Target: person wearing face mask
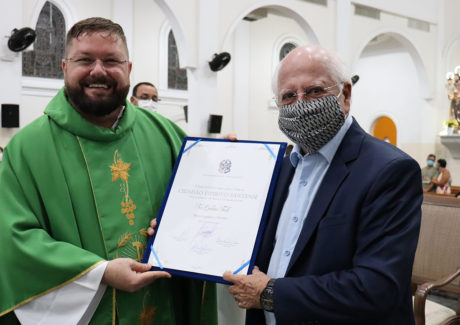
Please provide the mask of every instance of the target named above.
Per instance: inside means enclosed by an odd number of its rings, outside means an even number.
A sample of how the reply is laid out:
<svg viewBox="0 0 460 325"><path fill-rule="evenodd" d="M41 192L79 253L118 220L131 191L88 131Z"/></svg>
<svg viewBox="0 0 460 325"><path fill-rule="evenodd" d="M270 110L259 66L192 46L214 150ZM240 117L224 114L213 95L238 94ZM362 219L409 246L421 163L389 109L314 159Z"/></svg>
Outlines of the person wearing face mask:
<svg viewBox="0 0 460 325"><path fill-rule="evenodd" d="M427 158L427 165L421 169L422 179L423 191L426 192L434 192L436 191L436 187L434 183L433 184L432 179L437 177L439 173L439 172L438 168L434 166L436 160L436 156L433 154L429 154Z"/></svg>
<svg viewBox="0 0 460 325"><path fill-rule="evenodd" d="M352 87L351 76L336 55L323 47L314 45L299 47L290 52L279 65L272 84L279 109L279 128L295 145L290 155L283 162L252 275L241 275L225 272L223 278L232 283L229 289L239 307L247 309L246 324L341 324L406 325L414 324L411 293L411 276L421 219L422 192L420 167L416 161L394 146L371 136L364 131L350 113Z"/></svg>
<svg viewBox="0 0 460 325"><path fill-rule="evenodd" d="M146 82L140 82L134 86L130 100L133 104L142 108L156 112L158 109L158 91L156 87L152 83Z"/></svg>

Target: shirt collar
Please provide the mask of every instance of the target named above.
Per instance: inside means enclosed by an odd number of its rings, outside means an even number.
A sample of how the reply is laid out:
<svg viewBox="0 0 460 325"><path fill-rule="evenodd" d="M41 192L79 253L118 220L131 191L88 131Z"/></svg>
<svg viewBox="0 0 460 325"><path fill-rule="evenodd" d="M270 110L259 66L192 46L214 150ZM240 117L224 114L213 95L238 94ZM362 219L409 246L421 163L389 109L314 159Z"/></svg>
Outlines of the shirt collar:
<svg viewBox="0 0 460 325"><path fill-rule="evenodd" d="M329 165L337 150L345 135L352 123L352 117L349 113L344 123L337 133L330 141L320 148L316 154L321 154L327 161ZM304 157L308 156L310 154L302 155L302 153L299 144L295 144L293 149L290 155L291 164L295 167L297 166L299 160L300 160Z"/></svg>
<svg viewBox="0 0 460 325"><path fill-rule="evenodd" d="M116 129L119 124L122 117L124 113L125 109L126 106L123 106L117 117L117 119L112 126L111 129Z"/></svg>

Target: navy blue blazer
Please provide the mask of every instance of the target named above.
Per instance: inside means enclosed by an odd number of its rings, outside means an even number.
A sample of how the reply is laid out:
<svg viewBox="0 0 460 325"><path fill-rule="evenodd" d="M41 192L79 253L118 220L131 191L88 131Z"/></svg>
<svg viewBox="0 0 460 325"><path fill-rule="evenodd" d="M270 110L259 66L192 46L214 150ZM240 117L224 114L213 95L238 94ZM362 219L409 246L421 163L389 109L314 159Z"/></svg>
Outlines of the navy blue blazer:
<svg viewBox="0 0 460 325"><path fill-rule="evenodd" d="M412 158L395 147L369 135L354 120L337 151L314 199L291 258L285 277L277 280L274 287L274 308L277 325L292 324L324 324L409 325L414 324L411 294L411 276L414 257L418 239L421 216L422 191L420 166ZM280 214L287 196L294 169L287 157L283 162L256 263L263 272L267 271L275 240L275 235ZM262 310L248 310L246 324L266 324Z"/></svg>

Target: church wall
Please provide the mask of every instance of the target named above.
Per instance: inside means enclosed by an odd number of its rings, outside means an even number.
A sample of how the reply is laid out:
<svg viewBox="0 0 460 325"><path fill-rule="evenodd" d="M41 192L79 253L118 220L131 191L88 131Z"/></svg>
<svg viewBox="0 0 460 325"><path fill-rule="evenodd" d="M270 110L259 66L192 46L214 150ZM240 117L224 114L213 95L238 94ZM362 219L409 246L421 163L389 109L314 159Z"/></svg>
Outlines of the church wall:
<svg viewBox="0 0 460 325"><path fill-rule="evenodd" d="M436 123L438 128L442 128L442 122L448 119L449 102L447 98L447 93L444 85L446 81L445 76L448 71L452 71L455 67L460 65L460 32L458 14L460 11L460 2L455 0L447 0L441 3L446 14L442 16L443 26L441 37L440 49L441 55L439 64L438 83L439 94L438 109L439 113ZM441 144L437 136L436 151L437 158L444 158L447 162L447 167L451 172L454 185L460 185L460 159L454 159L447 148Z"/></svg>
<svg viewBox="0 0 460 325"><path fill-rule="evenodd" d="M271 87L271 81L276 63L272 54L275 50L274 45L278 39L284 35L292 35L299 39L301 44L307 44L308 40L298 25L294 22L284 17L269 14L268 18L259 20L250 24L250 38L252 41L250 47L250 69L249 82L250 86L249 109L249 138L252 139L287 141L287 139L279 130L277 121L278 117L278 111L272 102L273 95Z"/></svg>
<svg viewBox="0 0 460 325"><path fill-rule="evenodd" d="M457 14L460 10L460 2L453 0L438 1L432 0L420 0L415 7L407 2L395 0L349 0L351 6L349 32L347 46L349 53L343 53L356 71L367 65L369 71L362 72L362 77L355 89L352 111L365 129L369 130L374 119L383 109L369 112L358 104L373 101L371 90L360 91L360 87L364 88L368 77L373 75L372 62L361 62L361 52L375 35L390 33L404 39L419 56L421 65L415 67L406 63L412 60L408 53L399 52L379 57L399 67L401 76L380 87L377 95L385 99L378 104L392 108L387 113L395 118L398 128L398 145L423 165L428 152L434 151L445 156L452 171L460 179L460 160L452 158L439 141L438 133L442 130L442 121L447 119L448 103L443 83L446 71L460 64L456 61L460 54L460 36ZM182 49L187 52L186 59L181 64L192 68L205 66L197 61L198 44L207 40L200 40L198 25L201 4L205 4L206 0L183 1L179 0L129 0L132 4L132 26L123 26L131 31L133 70L131 77L131 84L146 80L160 85L161 66L159 48L161 28L168 19L166 9L173 13L183 38ZM270 102L273 47L277 37L285 33L296 35L306 43L312 42L296 21L283 22L284 17L276 16L280 23L263 27L263 20L250 24L248 52L249 68L247 133L249 138L256 139L286 140L277 127L277 114ZM337 48L338 13L336 0L329 0L328 7L297 0L238 0L232 2L220 1L218 7L218 46L216 51L235 51L233 34L242 17L258 7L266 6L302 21L325 47ZM3 90L0 94L1 103L14 102L20 103L21 127L40 115L46 104L63 83L37 80L37 84L47 86L35 87L16 74L22 59L17 58L12 61L0 61L0 69L7 72L0 75L0 84ZM234 89L235 66L233 62L218 74L218 105L204 108L204 112L224 114L223 132L237 130L239 122L235 118L235 98L240 95ZM117 0L50 0L60 8L69 11L63 15L72 20L66 23L71 24L83 18L97 15L113 19L120 4ZM8 4L8 10L14 16L15 9L19 14L10 25L0 24L0 33L9 34L11 24L15 27L34 26L38 11L46 0L25 0ZM374 6L383 10L379 21L353 15L353 4ZM160 112L174 120L182 116L182 104L164 101L160 106ZM407 17L431 22L429 33L407 27ZM413 69L425 71L428 91L413 81ZM5 145L17 130L0 128L0 145ZM399 98L392 103L384 94L397 91L398 85L402 90ZM405 128L407 118L416 120L417 130ZM177 121L184 129L188 128L184 121ZM160 89L160 99L165 92Z"/></svg>
<svg viewBox="0 0 460 325"><path fill-rule="evenodd" d="M443 4L446 15L442 16L444 26L443 35L442 35L446 45L450 45L449 44L452 40L460 38L460 30L458 26L458 19L460 11L460 2L456 0L444 0ZM456 65L460 65L458 61ZM441 50L446 50L446 47Z"/></svg>
<svg viewBox="0 0 460 325"><path fill-rule="evenodd" d="M153 0L135 0L133 4L134 8L134 18L133 49L131 54L131 58L133 63L131 74L131 85L133 86L139 82L146 81L153 83L159 88L159 76L160 30L166 18L161 10Z"/></svg>
<svg viewBox="0 0 460 325"><path fill-rule="evenodd" d="M22 28L22 4L18 3L12 6L5 1L0 1L0 12L8 12L8 15L4 15L0 21L0 100L0 104L8 103L13 104L21 104L20 88L21 86L20 82L21 64L19 59L20 55L13 54L7 47L7 39L2 36L5 35L9 35L14 28ZM5 147L9 140L17 130L17 128L0 128L0 146Z"/></svg>

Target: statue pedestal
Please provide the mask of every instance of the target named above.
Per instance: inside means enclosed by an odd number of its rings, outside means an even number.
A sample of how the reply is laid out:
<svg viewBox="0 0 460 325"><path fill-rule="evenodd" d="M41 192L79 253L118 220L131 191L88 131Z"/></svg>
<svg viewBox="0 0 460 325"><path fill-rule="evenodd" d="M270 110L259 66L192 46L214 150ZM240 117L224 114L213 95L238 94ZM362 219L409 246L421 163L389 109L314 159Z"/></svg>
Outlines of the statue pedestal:
<svg viewBox="0 0 460 325"><path fill-rule="evenodd" d="M442 135L440 136L441 142L450 152L450 153L454 159L460 159L460 134L453 134L451 135Z"/></svg>

